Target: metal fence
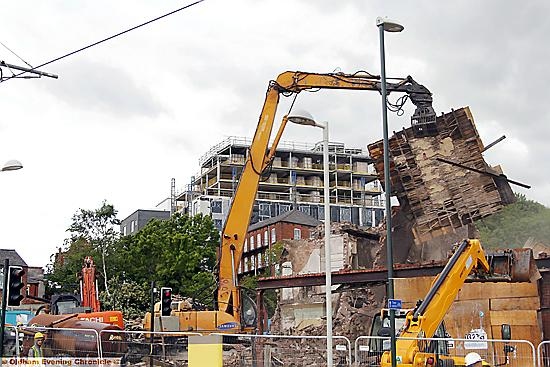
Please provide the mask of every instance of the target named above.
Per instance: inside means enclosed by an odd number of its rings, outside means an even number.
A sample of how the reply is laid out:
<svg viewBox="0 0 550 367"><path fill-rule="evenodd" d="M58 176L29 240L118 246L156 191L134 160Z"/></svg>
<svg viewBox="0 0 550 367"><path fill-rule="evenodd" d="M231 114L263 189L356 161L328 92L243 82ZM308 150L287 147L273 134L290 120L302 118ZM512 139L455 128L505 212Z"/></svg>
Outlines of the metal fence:
<svg viewBox="0 0 550 367"><path fill-rule="evenodd" d="M373 366L380 365L380 360L384 350L389 348L390 337L368 336L360 336L355 340L354 347L354 366Z"/></svg>
<svg viewBox="0 0 550 367"><path fill-rule="evenodd" d="M216 334L223 336L224 342L224 367L246 367L253 366L257 367L272 366L293 366L297 367L306 366L327 366L326 356L327 346L326 336L296 336L274 335ZM333 365L339 367L352 366L352 358L351 343L349 339L343 336L333 336Z"/></svg>
<svg viewBox="0 0 550 367"><path fill-rule="evenodd" d="M522 367L533 366L537 366L537 361L535 351L535 347L529 341L521 340L505 340L491 339L479 340L448 338L423 338L419 339L401 338L397 338L397 340L406 341L416 341L421 352L434 353L454 357L462 357L471 352L476 352L487 362L492 366ZM380 359L384 351L389 349L390 338L378 337L362 336L356 339L354 346L355 366L373 366L380 365Z"/></svg>
<svg viewBox="0 0 550 367"><path fill-rule="evenodd" d="M46 335L42 348L44 357L63 358L111 358L122 364L164 365L163 362L182 366L186 365L188 358L188 337L194 335L201 337L201 333L127 331L82 329L6 326L4 350L4 357L27 357L29 349L33 344L35 332L40 332ZM219 333L223 340L223 367L326 366L326 336L256 335ZM533 366L550 367L550 341L543 341L535 348L533 344L524 340L506 340L490 339L484 340L431 338L415 340L421 351L461 358L473 350L492 366L523 367ZM352 344L349 339L343 336L333 336L333 365L337 367L352 366L379 366L382 353L389 348L389 338L380 337L360 336ZM403 341L415 339L397 338Z"/></svg>
<svg viewBox="0 0 550 367"><path fill-rule="evenodd" d="M101 342L101 356L121 358L122 363L126 363L134 364L142 362L165 361L181 364L187 361L187 355L188 337L192 335L199 336L203 334L190 332L157 332L135 331L111 330L102 330L99 334Z"/></svg>
<svg viewBox="0 0 550 367"><path fill-rule="evenodd" d="M537 347L537 363L539 367L550 367L550 341L542 341Z"/></svg>
<svg viewBox="0 0 550 367"><path fill-rule="evenodd" d="M19 327L16 331L16 339L20 344L18 349L15 355L24 357L28 356L28 352L34 343L34 336L38 331L46 336L41 348L44 357L101 357L101 344L97 330L91 329L63 328L53 328L30 326L24 327Z"/></svg>

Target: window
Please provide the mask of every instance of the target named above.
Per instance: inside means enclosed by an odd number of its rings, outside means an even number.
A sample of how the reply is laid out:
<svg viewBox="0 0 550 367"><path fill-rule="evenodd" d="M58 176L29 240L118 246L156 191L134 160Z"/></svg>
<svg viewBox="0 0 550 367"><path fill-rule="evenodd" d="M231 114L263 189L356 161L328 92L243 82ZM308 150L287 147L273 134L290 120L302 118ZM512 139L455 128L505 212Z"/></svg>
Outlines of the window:
<svg viewBox="0 0 550 367"><path fill-rule="evenodd" d="M211 203L211 213L221 214L222 212L222 201L220 200L212 200Z"/></svg>
<svg viewBox="0 0 550 367"><path fill-rule="evenodd" d="M249 268L249 260L250 262L249 258L245 258L244 261L244 272L247 272Z"/></svg>
<svg viewBox="0 0 550 367"><path fill-rule="evenodd" d="M276 230L277 229L273 228L271 230L271 244L275 243L276 241Z"/></svg>
<svg viewBox="0 0 550 367"><path fill-rule="evenodd" d="M351 222L351 209L347 207L341 207L340 210L340 220L344 222Z"/></svg>
<svg viewBox="0 0 550 367"><path fill-rule="evenodd" d="M123 226L123 235L125 236L127 233L127 226Z"/></svg>
<svg viewBox="0 0 550 367"><path fill-rule="evenodd" d="M254 248L255 244L254 238L253 234L250 238L250 250L254 249L255 247Z"/></svg>
<svg viewBox="0 0 550 367"><path fill-rule="evenodd" d="M264 232L264 240L263 245L266 246L269 244L269 233L267 229Z"/></svg>
<svg viewBox="0 0 550 367"><path fill-rule="evenodd" d="M262 254L258 254L258 260L257 267L258 269L262 267Z"/></svg>
<svg viewBox="0 0 550 367"><path fill-rule="evenodd" d="M248 239L245 239L244 251L246 252L249 251L248 243Z"/></svg>
<svg viewBox="0 0 550 367"><path fill-rule="evenodd" d="M131 221L131 228L130 232L133 233L135 230L135 223L136 223L135 221Z"/></svg>
<svg viewBox="0 0 550 367"><path fill-rule="evenodd" d="M310 215L310 206L308 205L300 205L298 209L302 212L308 215Z"/></svg>
<svg viewBox="0 0 550 367"><path fill-rule="evenodd" d="M271 217L271 204L269 203L260 203L259 206L259 215L263 217Z"/></svg>
<svg viewBox="0 0 550 367"><path fill-rule="evenodd" d="M214 218L213 223L216 229L218 229L220 232L222 229L222 220L220 219L215 219Z"/></svg>
<svg viewBox="0 0 550 367"><path fill-rule="evenodd" d="M262 241L261 235L259 232L257 235L257 248L260 248L262 244L261 240Z"/></svg>
<svg viewBox="0 0 550 367"><path fill-rule="evenodd" d="M301 229L297 228L294 228L294 240L297 240L301 239Z"/></svg>

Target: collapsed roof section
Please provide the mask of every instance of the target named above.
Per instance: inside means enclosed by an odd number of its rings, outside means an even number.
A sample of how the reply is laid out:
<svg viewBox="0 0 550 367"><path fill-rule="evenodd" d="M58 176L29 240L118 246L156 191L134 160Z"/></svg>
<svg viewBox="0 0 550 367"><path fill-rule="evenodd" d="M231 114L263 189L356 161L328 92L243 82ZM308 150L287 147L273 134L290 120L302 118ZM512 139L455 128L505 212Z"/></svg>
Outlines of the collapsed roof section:
<svg viewBox="0 0 550 367"><path fill-rule="evenodd" d="M395 133L389 140L390 154L390 173L392 194L398 198L402 211L412 222L412 229L415 242L419 244L448 233L452 233L468 224L497 212L505 205L514 202L514 195L505 177L499 178L501 172L498 167L489 167L482 155L484 148L475 126L473 117L468 106L439 116L436 121L438 133L434 136L415 137L411 127ZM375 167L380 181L384 183L383 141L378 141L367 146L371 156L375 161ZM466 167L489 173L484 174L464 168Z"/></svg>

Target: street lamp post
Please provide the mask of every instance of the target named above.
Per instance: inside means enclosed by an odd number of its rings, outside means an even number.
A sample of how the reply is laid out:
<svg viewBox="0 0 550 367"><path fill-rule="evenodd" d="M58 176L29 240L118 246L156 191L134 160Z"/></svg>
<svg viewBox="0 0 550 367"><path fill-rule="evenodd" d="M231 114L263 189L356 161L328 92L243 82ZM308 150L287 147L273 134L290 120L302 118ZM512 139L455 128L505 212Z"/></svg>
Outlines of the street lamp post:
<svg viewBox="0 0 550 367"><path fill-rule="evenodd" d="M385 61L384 32L400 32L405 28L398 23L385 18L377 17L376 24L379 30L380 46L381 74L382 110L383 134L383 148L385 196L386 226L387 271L388 280L387 287L387 299L394 299L393 256L392 232L390 182L389 141L387 113L387 93ZM389 311L390 319L391 361L392 367L396 367L396 345L395 322L395 311L391 307Z"/></svg>
<svg viewBox="0 0 550 367"><path fill-rule="evenodd" d="M298 124L318 127L323 129L323 161L324 183L324 213L325 265L325 293L327 328L326 326L327 342L327 367L333 367L333 341L332 308L331 281L331 258L330 235L330 205L329 182L329 156L328 141L329 137L328 130L328 122L320 123L315 121L311 114L305 111L297 111L288 117L288 121Z"/></svg>
<svg viewBox="0 0 550 367"><path fill-rule="evenodd" d="M0 170L1 171L12 171L21 169L23 166L21 162L17 160L8 160Z"/></svg>
<svg viewBox="0 0 550 367"><path fill-rule="evenodd" d="M4 350L3 346L4 342L5 320L6 300L8 280L9 264L9 259L5 259L3 270L3 276L4 280L3 287L4 292L3 292L1 312L0 319L0 367L2 366L2 359ZM20 161L16 160L9 160L4 164L0 170L0 172L9 171L20 170L23 166Z"/></svg>

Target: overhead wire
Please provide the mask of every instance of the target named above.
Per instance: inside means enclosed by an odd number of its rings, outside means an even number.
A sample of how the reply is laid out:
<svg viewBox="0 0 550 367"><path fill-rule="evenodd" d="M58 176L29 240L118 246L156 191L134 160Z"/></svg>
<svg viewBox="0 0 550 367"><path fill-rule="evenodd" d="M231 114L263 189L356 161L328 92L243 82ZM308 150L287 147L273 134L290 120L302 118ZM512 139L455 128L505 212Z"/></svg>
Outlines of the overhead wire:
<svg viewBox="0 0 550 367"><path fill-rule="evenodd" d="M6 77L4 80L0 80L0 83L16 78L26 73L37 69L78 53L95 46L120 36L154 22L169 16L198 4L206 0L198 0L194 2L162 15L150 20L125 30L116 34L103 39L61 56L41 64L35 67L31 67L29 71L24 71L14 75L10 77Z"/></svg>
<svg viewBox="0 0 550 367"><path fill-rule="evenodd" d="M2 42L0 40L0 44L14 55L20 60L28 66L32 68L32 65L30 64L21 57Z"/></svg>

